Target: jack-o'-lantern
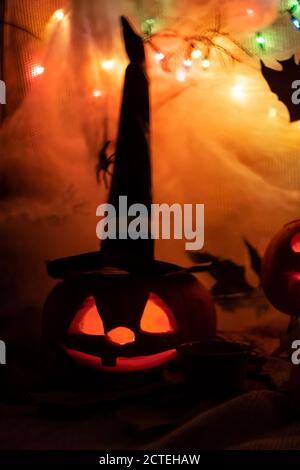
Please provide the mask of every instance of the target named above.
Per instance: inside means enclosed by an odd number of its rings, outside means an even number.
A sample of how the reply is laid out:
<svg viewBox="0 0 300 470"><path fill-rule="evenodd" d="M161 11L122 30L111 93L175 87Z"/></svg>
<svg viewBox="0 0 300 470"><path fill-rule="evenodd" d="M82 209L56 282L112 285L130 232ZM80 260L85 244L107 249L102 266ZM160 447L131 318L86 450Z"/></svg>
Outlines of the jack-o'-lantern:
<svg viewBox="0 0 300 470"><path fill-rule="evenodd" d="M177 356L176 347L183 343L214 338L216 328L214 306L210 296L193 275L179 271L178 267L162 263L164 269L168 268L169 272L142 277L136 274L88 274L64 281L56 286L48 298L44 310L43 331L48 345L54 349L63 349L68 355L81 364L105 371L125 372L142 370L158 367Z"/></svg>
<svg viewBox="0 0 300 470"><path fill-rule="evenodd" d="M109 238L102 242L101 251L55 261L48 264L49 276L63 281L54 288L46 302L43 315L43 333L47 344L51 349L64 351L77 362L100 370L122 372L149 369L160 366L176 356L176 349L179 344L194 341L213 339L216 329L215 309L210 295L194 276L180 267L154 260L154 242L151 236L151 222L149 222L149 236L137 240L129 237L129 227L126 236ZM109 203L117 209L119 197L126 195L129 204L142 204L151 213L152 195L149 135L149 91L146 73L144 48L142 39L136 35L127 21L123 17L122 21L126 50L130 60L126 73L119 132L109 199ZM116 227L123 215L116 212ZM103 161L103 150L100 155Z"/></svg>
<svg viewBox="0 0 300 470"><path fill-rule="evenodd" d="M262 273L262 277L263 287L268 298L275 308L286 314L293 316L298 314L300 310L300 220L296 220L286 225L277 233L268 246L263 260Z"/></svg>

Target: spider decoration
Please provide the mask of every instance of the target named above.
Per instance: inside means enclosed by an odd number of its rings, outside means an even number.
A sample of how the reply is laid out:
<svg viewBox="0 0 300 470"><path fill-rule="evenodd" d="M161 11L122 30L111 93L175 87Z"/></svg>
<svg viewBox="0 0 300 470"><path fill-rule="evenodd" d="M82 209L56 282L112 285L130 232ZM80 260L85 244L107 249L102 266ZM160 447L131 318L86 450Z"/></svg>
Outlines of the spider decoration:
<svg viewBox="0 0 300 470"><path fill-rule="evenodd" d="M109 171L110 166L114 164L115 153L111 154L113 155L108 156L107 151L108 148L111 142L110 141L106 141L106 142L100 151L98 157L98 163L96 169L96 175L98 184L101 184L101 174L103 174L103 181L106 189L110 188L109 187L108 181L107 179L107 175L112 176L112 172Z"/></svg>

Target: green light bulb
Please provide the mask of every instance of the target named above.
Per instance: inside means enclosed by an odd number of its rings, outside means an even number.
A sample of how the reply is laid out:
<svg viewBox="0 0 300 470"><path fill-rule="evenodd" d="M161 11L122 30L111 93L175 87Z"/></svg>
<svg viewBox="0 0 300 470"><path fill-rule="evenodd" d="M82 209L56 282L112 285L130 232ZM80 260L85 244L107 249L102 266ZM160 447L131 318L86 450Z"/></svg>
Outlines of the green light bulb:
<svg viewBox="0 0 300 470"><path fill-rule="evenodd" d="M263 48L265 46L266 42L266 40L262 34L262 32L261 34L260 32L256 34L256 42Z"/></svg>
<svg viewBox="0 0 300 470"><path fill-rule="evenodd" d="M294 5L293 5L290 10L290 14L293 16L297 17L300 16L300 5L299 3Z"/></svg>
<svg viewBox="0 0 300 470"><path fill-rule="evenodd" d="M142 24L142 32L150 35L153 31L153 29L155 25L155 19L151 18L147 18L149 19L144 20Z"/></svg>

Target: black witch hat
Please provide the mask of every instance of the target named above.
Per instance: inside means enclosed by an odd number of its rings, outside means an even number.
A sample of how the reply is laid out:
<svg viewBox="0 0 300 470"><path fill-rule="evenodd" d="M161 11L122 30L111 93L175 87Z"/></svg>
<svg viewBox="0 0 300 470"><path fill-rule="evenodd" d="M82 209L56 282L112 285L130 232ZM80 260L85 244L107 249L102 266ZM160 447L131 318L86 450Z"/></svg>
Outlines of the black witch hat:
<svg viewBox="0 0 300 470"><path fill-rule="evenodd" d="M137 204L142 204L147 210L148 214L151 214L152 194L149 134L150 121L149 104L149 86L146 71L145 53L142 39L134 32L126 19L122 17L123 32L126 50L130 62L126 71L122 105L114 168L109 198L109 202L114 208L118 209L120 196L126 196L128 207ZM154 244L151 236L150 221L148 221L148 233L145 234L147 239L132 240L128 235L128 225L125 232L126 239L120 239L120 229L117 240L107 239L102 243L102 253L119 254L126 254L130 257L141 257L149 261L153 260L154 252ZM117 212L117 223L122 215Z"/></svg>
<svg viewBox="0 0 300 470"><path fill-rule="evenodd" d="M127 20L123 16L121 20L126 51L130 62L126 71L120 120L113 175L108 202L117 210L119 206L119 196L127 196L128 207L134 204L141 204L146 207L149 215L151 215L152 193L151 170L150 138L149 85L146 70L145 50L142 38L134 32ZM50 262L47 264L48 272L51 277L62 279L72 275L94 272L107 272L109 268L120 270L130 273L149 274L165 274L183 269L168 263L161 262L154 260L154 241L151 237L151 221L148 219L148 233L145 239L132 240L128 235L128 225L126 237L120 236L116 239L106 239L102 244L100 251L62 259ZM117 211L117 226L121 216Z"/></svg>

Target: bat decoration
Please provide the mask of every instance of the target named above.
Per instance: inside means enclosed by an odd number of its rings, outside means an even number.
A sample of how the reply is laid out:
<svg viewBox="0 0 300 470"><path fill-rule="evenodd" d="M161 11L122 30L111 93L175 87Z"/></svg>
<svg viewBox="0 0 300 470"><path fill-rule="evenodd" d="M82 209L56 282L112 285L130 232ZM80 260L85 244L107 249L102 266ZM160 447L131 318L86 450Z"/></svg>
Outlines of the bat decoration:
<svg viewBox="0 0 300 470"><path fill-rule="evenodd" d="M288 60L280 62L282 66L282 71L277 71L266 67L261 61L262 69L262 73L269 85L272 92L274 92L278 97L287 107L290 115L291 123L300 120L300 65L296 64L294 56Z"/></svg>
<svg viewBox="0 0 300 470"><path fill-rule="evenodd" d="M207 263L206 270L214 278L216 282L212 288L212 294L217 297L220 296L231 296L236 294L245 295L252 293L254 289L248 282L246 278L246 271L245 267L239 265L230 260L222 259L208 253L202 252L194 252L189 255L193 262L201 264ZM250 258L251 269L257 274L260 280L261 270L261 266L262 260L257 250L244 238L244 242ZM212 263L209 266L208 263Z"/></svg>
<svg viewBox="0 0 300 470"><path fill-rule="evenodd" d="M262 262L262 258L255 247L254 248L248 240L244 238L244 242L249 254L251 267L252 269L258 277L260 280L261 278Z"/></svg>

